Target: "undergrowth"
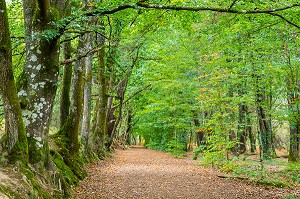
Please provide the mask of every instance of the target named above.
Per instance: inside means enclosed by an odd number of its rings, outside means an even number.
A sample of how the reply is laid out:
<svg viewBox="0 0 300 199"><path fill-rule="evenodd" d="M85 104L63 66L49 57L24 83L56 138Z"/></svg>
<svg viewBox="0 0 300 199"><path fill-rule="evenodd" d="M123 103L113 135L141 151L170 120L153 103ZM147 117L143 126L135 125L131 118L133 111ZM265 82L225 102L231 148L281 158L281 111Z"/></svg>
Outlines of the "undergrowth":
<svg viewBox="0 0 300 199"><path fill-rule="evenodd" d="M229 159L225 158L224 155L220 157L218 152L214 154L210 153L208 157L206 154L202 154L199 158L199 164L217 168L227 173L226 177L231 178L236 178L250 181L254 183L277 187L279 188L299 186L300 182L300 163L289 163L282 159L277 159L265 160L261 161L257 159L246 159L250 156L245 156L240 158L236 157ZM199 151L195 151L196 155Z"/></svg>

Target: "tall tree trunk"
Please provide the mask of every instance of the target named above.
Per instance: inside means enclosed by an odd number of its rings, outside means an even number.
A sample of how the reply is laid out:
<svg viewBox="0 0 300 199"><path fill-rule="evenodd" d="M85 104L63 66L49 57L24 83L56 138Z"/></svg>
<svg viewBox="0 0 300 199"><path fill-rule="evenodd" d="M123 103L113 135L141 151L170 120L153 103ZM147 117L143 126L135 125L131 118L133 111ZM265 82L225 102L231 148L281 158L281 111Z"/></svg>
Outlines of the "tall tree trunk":
<svg viewBox="0 0 300 199"><path fill-rule="evenodd" d="M239 154L247 152L246 151L246 144L247 138L246 123L246 119L247 107L244 103L240 103L239 106L239 117L238 130L239 148Z"/></svg>
<svg viewBox="0 0 300 199"><path fill-rule="evenodd" d="M10 37L8 20L7 16L6 5L5 0L0 0L0 65L0 92L1 92L4 104L5 118L5 134L6 136L3 144L5 149L8 153L9 159L11 162L20 161L24 162L26 164L28 161L28 149L26 133L25 127L23 122L22 113L18 97L17 90L13 74L12 59L11 39Z"/></svg>
<svg viewBox="0 0 300 199"><path fill-rule="evenodd" d="M64 124L67 122L67 118L69 117L70 107L70 93L72 82L72 63L69 63L64 66L63 80L62 83L62 89L60 101L60 129L62 129ZM71 42L69 41L64 44L64 58L67 59L71 58L72 57L71 48Z"/></svg>
<svg viewBox="0 0 300 199"><path fill-rule="evenodd" d="M250 149L251 153L255 153L256 151L256 143L254 134L252 130L251 121L250 115L248 107L247 106L246 121L246 134L248 135L250 142Z"/></svg>
<svg viewBox="0 0 300 199"><path fill-rule="evenodd" d="M83 71L85 63L84 59L79 59L81 60L76 61L74 65L74 71L72 85L72 97L71 101L70 112L66 122L63 126L63 128L59 131L58 135L63 142L61 148L63 149L60 151L64 158L64 162L70 167L73 172L79 179L83 179L86 175L85 169L82 169L82 162L79 157L80 143L79 136L81 129L82 118L83 110L83 86L84 82L83 77ZM77 50L77 56L81 55L86 52L85 48L87 40L87 36L83 34L79 39Z"/></svg>
<svg viewBox="0 0 300 199"><path fill-rule="evenodd" d="M108 99L107 108L107 131L106 133L109 140L106 143L106 147L110 148L108 147L111 145L112 141L111 139L113 130L114 130L115 124L117 119L115 115L114 114L114 113L116 109L112 107L113 101L113 97L110 96Z"/></svg>
<svg viewBox="0 0 300 199"><path fill-rule="evenodd" d="M48 141L49 131L49 127L51 119L53 104L57 88L59 69L59 44L58 40L59 36L55 36L45 35L47 31L53 29L53 21L51 17L55 18L55 20L59 19L59 10L63 10L63 6L60 6L55 13L56 17L50 14L52 0L23 0L24 19L25 23L26 55L25 65L19 80L19 94L21 101L21 107L23 111L23 117L26 128L28 138L29 154L29 159L31 163L42 170L44 168L49 168L50 164L49 146ZM64 3L61 1L56 1L52 3Z"/></svg>
<svg viewBox="0 0 300 199"><path fill-rule="evenodd" d="M194 110L192 110L193 116L193 120L194 124L197 129L195 130L196 136L196 142L198 147L204 144L204 140L205 132L204 128L200 129L199 130L200 126L200 121L199 121L197 112ZM203 116L202 120L204 120L204 116L205 116L204 112L202 112L202 118Z"/></svg>
<svg viewBox="0 0 300 199"><path fill-rule="evenodd" d="M291 162L299 162L300 160L300 135L299 131L300 123L299 118L298 121L295 123L290 123L290 146L288 160Z"/></svg>
<svg viewBox="0 0 300 199"><path fill-rule="evenodd" d="M109 138L108 143L107 141L107 146L109 149L112 144L117 131L117 127L118 127L120 122L122 118L123 106L124 97L127 85L127 79L126 79L119 82L118 87L117 94L116 98L119 100L118 111L118 115L116 118L114 115L114 111L117 109L114 107L110 108L110 115L114 117L114 121L116 121L111 124L113 124L112 128L110 132L108 132Z"/></svg>
<svg viewBox="0 0 300 199"><path fill-rule="evenodd" d="M84 72L84 87L83 114L82 123L81 134L81 138L84 142L85 148L87 148L89 144L90 128L91 112L91 108L92 102L91 104L92 92L92 81L93 77L92 72L92 60L93 56L92 55L88 55L88 56L84 58L85 65ZM92 35L91 33L87 33L86 38L87 36L86 46L86 50L91 50L92 48Z"/></svg>
<svg viewBox="0 0 300 199"><path fill-rule="evenodd" d="M127 127L125 133L125 140L127 144L131 145L132 143L132 136L131 131L132 127L133 123L132 125L133 112L130 110L128 110L127 114L127 118L126 123Z"/></svg>
<svg viewBox="0 0 300 199"><path fill-rule="evenodd" d="M289 118L290 130L290 141L289 156L288 158L290 162L299 162L300 160L300 114L299 99L299 95L297 91L298 90L294 91L295 85L291 85L291 81L288 81L288 99L289 107L288 107L290 119Z"/></svg>
<svg viewBox="0 0 300 199"><path fill-rule="evenodd" d="M98 58L98 67L99 67L98 71L97 80L99 85L98 88L98 97L94 111L96 113L94 122L93 127L93 133L92 137L93 141L93 150L97 155L101 155L105 148L105 141L107 129L107 105L108 101L107 88L108 88L107 84L107 80L105 75L106 69L105 60L104 62L105 56L105 51L104 47L105 43L105 39L103 35L99 34L97 34L97 40L98 46L103 46L103 48L99 51L97 56ZM103 25L102 22L101 25Z"/></svg>
<svg viewBox="0 0 300 199"><path fill-rule="evenodd" d="M67 143L66 147L68 148L68 152L71 156L76 155L78 154L80 146L79 139L79 133L81 129L82 116L83 112L83 86L84 82L83 77L83 70L85 66L85 60L83 59L79 59L81 60L76 61L74 66L74 70L72 86L72 92L71 107L69 116L67 120L67 122L64 126L62 130L63 135L67 138ZM87 35L83 35L85 36L80 37L77 50L77 56L81 55L86 52L86 48L85 47L88 41Z"/></svg>
<svg viewBox="0 0 300 199"><path fill-rule="evenodd" d="M258 119L259 131L261 143L260 149L262 153L262 158L267 159L268 159L274 156L275 152L273 151L272 144L273 140L271 125L270 119L269 119L265 109L264 104L266 101L265 92L259 77L257 77L256 80L256 84L257 88L256 93L256 97L257 115Z"/></svg>

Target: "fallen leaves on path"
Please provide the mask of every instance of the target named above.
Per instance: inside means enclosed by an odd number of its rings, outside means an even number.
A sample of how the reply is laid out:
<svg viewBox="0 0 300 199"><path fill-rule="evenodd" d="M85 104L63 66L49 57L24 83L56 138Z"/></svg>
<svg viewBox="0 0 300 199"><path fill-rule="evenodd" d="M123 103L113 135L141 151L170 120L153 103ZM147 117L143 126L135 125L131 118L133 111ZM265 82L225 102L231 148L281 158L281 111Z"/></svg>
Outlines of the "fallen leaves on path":
<svg viewBox="0 0 300 199"><path fill-rule="evenodd" d="M192 199L200 198L207 199L214 198L218 199L237 198L253 198L257 199L260 198L264 199L268 198L281 198L286 195L300 196L300 190L294 189L283 189L251 184L243 182L237 179L233 179L219 178L220 173L216 170L198 166L196 161L188 159L178 159L168 154L162 152L146 149L139 147L135 147L127 150L117 150L113 158L103 161L99 161L89 165L88 168L89 177L82 181L79 185L73 192L73 198L82 199L94 199L98 198L109 199L125 199L134 198L155 199L164 198L173 199L177 198Z"/></svg>

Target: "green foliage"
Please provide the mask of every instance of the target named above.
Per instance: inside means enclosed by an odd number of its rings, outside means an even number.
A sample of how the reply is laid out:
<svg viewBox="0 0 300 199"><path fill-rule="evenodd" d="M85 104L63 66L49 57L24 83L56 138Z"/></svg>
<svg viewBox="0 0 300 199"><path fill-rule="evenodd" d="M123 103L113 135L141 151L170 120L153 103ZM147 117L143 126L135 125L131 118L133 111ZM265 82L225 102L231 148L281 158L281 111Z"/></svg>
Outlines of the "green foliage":
<svg viewBox="0 0 300 199"><path fill-rule="evenodd" d="M179 158L183 156L181 155L186 152L186 143L176 139L172 139L174 140L169 141L167 145L168 149L167 147L166 151L174 155Z"/></svg>
<svg viewBox="0 0 300 199"><path fill-rule="evenodd" d="M25 56L25 33L23 13L22 2L21 0L17 0L12 3L8 5L8 12L9 26L11 33L12 40L13 60L13 64L15 77L18 77L22 70L24 64Z"/></svg>
<svg viewBox="0 0 300 199"><path fill-rule="evenodd" d="M289 195L285 196L282 198L287 199L299 199L300 197L299 197L292 195Z"/></svg>
<svg viewBox="0 0 300 199"><path fill-rule="evenodd" d="M299 185L300 183L300 172L299 174L300 164L298 163L290 163L290 165L289 163L287 167L283 172L283 174L288 178L292 179L293 181L298 183Z"/></svg>
<svg viewBox="0 0 300 199"><path fill-rule="evenodd" d="M256 160L242 160L238 158L233 158L232 160L226 161L220 169L228 173L230 177L248 180L252 181L256 183L261 184L278 187L280 188L292 186L295 184L299 184L299 163L295 164L287 163L285 161L278 159L277 161L276 159L272 160L264 161L263 165Z"/></svg>

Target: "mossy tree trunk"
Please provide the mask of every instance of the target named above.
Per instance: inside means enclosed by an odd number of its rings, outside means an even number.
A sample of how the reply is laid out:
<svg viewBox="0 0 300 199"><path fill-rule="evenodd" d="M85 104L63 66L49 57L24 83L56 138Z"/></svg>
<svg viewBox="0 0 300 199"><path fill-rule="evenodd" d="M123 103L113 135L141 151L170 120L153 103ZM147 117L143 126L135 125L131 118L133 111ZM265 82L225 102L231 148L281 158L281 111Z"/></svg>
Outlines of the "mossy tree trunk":
<svg viewBox="0 0 300 199"><path fill-rule="evenodd" d="M80 158L80 143L79 136L81 129L83 110L83 88L84 80L83 76L85 64L84 58L76 61L74 65L74 69L72 81L72 95L69 114L63 126L60 131L54 136L60 138L56 140L58 141L61 149L60 152L64 159L65 163L79 179L83 179L86 175L85 169L82 169L83 165L83 161ZM86 47L85 49L87 39L85 34L79 38L77 49L77 56L79 56L86 52Z"/></svg>
<svg viewBox="0 0 300 199"><path fill-rule="evenodd" d="M70 97L70 93L72 84L72 80L73 68L72 69L73 63L71 62L64 65L64 69L62 81L62 85L60 99L60 129L62 129L64 125L67 121L70 111L70 103L71 105ZM72 46L71 41L66 41L63 45L63 58L66 60L72 58ZM70 15L71 13L71 8L69 4L66 5L66 9L65 11L66 15Z"/></svg>
<svg viewBox="0 0 300 199"><path fill-rule="evenodd" d="M70 109L70 113L68 117L67 121L63 127L62 132L63 135L66 139L66 146L68 150L68 152L71 156L76 155L78 154L80 146L79 140L80 126L81 128L83 109L83 86L84 82L83 77L83 71L85 63L84 59L79 59L81 60L76 61L74 66L74 70L72 86L72 96ZM87 42L87 38L85 34L84 36L80 37L77 49L77 52L78 56L83 54L86 50L85 46Z"/></svg>
<svg viewBox="0 0 300 199"><path fill-rule="evenodd" d="M29 151L29 158L30 162L40 169L49 168L51 161L50 161L48 137L49 137L49 128L54 100L57 88L59 69L59 33L55 31L54 22L58 20L64 8L66 1L58 0L59 1L41 0L23 0L23 6L25 26L26 44L26 58L23 70L18 82L19 86L19 95L21 102L21 106L23 113L23 117L27 132ZM51 32L56 34L47 35L47 32Z"/></svg>
<svg viewBox="0 0 300 199"><path fill-rule="evenodd" d="M70 103L71 105L70 98L70 94L72 83L72 72L73 68L72 67L72 63L69 63L64 66L64 70L62 84L62 88L60 102L60 126L61 130L63 126L67 121L67 119L69 115L70 111ZM64 58L67 59L71 58L72 55L71 50L71 42L69 41L64 44Z"/></svg>
<svg viewBox="0 0 300 199"><path fill-rule="evenodd" d="M99 34L97 34L97 42L98 46L103 46L103 48L99 51L97 55L98 61L98 68L99 66L97 78L98 84L98 92L97 90L98 95L95 112L96 113L94 122L93 133L92 137L93 141L92 146L93 144L93 151L98 155L100 155L105 148L105 140L107 133L107 128L108 98L107 92L108 86L108 82L105 74L106 74L105 53L104 44L105 46L105 39L103 35Z"/></svg>
<svg viewBox="0 0 300 199"><path fill-rule="evenodd" d="M4 143L0 143L5 146L4 147L8 154L10 162L21 161L26 164L28 161L28 149L26 133L25 127L23 122L22 113L17 93L17 90L15 82L13 73L12 60L12 55L11 40L9 31L9 27L6 8L6 4L5 0L0 0L0 90L3 100L4 104L5 118L5 136Z"/></svg>

